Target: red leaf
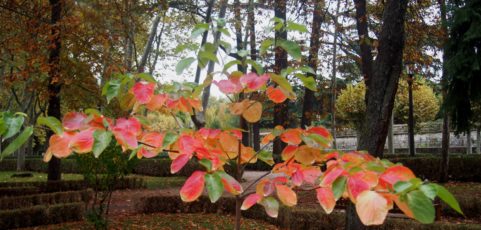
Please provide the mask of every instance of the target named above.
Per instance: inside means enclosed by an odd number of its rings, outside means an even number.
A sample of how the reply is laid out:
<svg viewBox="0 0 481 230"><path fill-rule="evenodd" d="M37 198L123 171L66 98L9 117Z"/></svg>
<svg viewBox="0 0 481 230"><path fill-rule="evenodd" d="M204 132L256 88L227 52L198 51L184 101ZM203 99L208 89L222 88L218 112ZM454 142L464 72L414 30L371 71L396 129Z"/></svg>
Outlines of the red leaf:
<svg viewBox="0 0 481 230"><path fill-rule="evenodd" d="M163 107L165 104L168 98L169 97L165 94L160 94L152 96L151 100L147 103L146 107L150 110L155 111L153 110L157 110Z"/></svg>
<svg viewBox="0 0 481 230"><path fill-rule="evenodd" d="M349 177L348 178L347 185L348 193L350 198L353 203L356 203L357 197L360 193L364 191L369 190L370 187L368 183L363 180L362 175L363 174L358 173L354 175Z"/></svg>
<svg viewBox="0 0 481 230"><path fill-rule="evenodd" d="M242 204L241 209L242 210L246 210L253 206L255 204L260 200L261 200L261 196L257 194L253 193L255 194L250 194L250 195L246 197Z"/></svg>
<svg viewBox="0 0 481 230"><path fill-rule="evenodd" d="M321 185L321 186L326 187L330 187L335 180L341 175L344 173L344 170L340 168L336 167L331 167L333 168L328 169L325 174L322 180Z"/></svg>
<svg viewBox="0 0 481 230"><path fill-rule="evenodd" d="M202 194L204 187L205 181L204 177L206 173L202 171L195 171L187 180L181 189L180 192L181 199L185 202L190 202L194 201Z"/></svg>
<svg viewBox="0 0 481 230"><path fill-rule="evenodd" d="M334 195L331 189L323 187L316 189L317 197L318 200L320 204L326 213L329 214L333 211L334 208L336 203Z"/></svg>
<svg viewBox="0 0 481 230"><path fill-rule="evenodd" d="M282 133L280 137L282 141L290 145L299 145L302 141L301 137L302 133L302 131L303 130L295 128L297 129L289 129Z"/></svg>
<svg viewBox="0 0 481 230"><path fill-rule="evenodd" d="M74 133L68 132L63 132L62 135L52 135L49 141L49 147L46 152L46 156L48 154L53 154L55 157L60 158L64 158L69 156L72 152L72 151L69 146L70 144L71 139L74 137Z"/></svg>
<svg viewBox="0 0 481 230"><path fill-rule="evenodd" d="M239 93L241 92L243 88L239 81L236 79L232 79L227 80L213 81L213 82L219 89L219 90L225 94L234 94Z"/></svg>
<svg viewBox="0 0 481 230"><path fill-rule="evenodd" d="M133 86L132 91L135 97L135 98L139 104L145 104L149 103L153 95L155 86L155 83L150 83L142 81L143 82L138 82Z"/></svg>
<svg viewBox="0 0 481 230"><path fill-rule="evenodd" d="M249 90L253 91L257 90L266 85L267 82L270 77L266 74L259 76L255 73L251 72L242 76L240 79L240 83L244 86L246 86Z"/></svg>
<svg viewBox="0 0 481 230"><path fill-rule="evenodd" d="M415 176L413 172L408 168L401 165L396 165L389 168L381 175L379 179L381 185L386 186L390 188L396 183L400 181L407 181L411 179L415 178Z"/></svg>
<svg viewBox="0 0 481 230"><path fill-rule="evenodd" d="M182 169L186 164L189 160L191 156L192 155L185 154L181 154L174 159L171 164L171 172L172 174L176 173Z"/></svg>
<svg viewBox="0 0 481 230"><path fill-rule="evenodd" d="M228 174L224 172L222 172L221 174L220 172L221 180L222 182L226 191L234 195L238 195L242 193L243 191L243 189L240 183L231 176Z"/></svg>

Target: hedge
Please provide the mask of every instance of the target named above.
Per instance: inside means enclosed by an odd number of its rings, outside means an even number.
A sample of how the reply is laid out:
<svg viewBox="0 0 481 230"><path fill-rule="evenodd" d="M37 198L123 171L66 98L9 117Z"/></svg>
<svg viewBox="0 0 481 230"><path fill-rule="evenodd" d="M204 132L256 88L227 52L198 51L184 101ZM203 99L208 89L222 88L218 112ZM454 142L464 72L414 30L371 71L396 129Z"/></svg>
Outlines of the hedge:
<svg viewBox="0 0 481 230"><path fill-rule="evenodd" d="M481 155L450 155L450 166L449 170L450 180L454 181L471 182L481 182ZM412 169L419 177L433 181L437 180L439 176L441 161L440 155L420 155L412 158L405 155L397 155L391 156L387 155L386 158L394 162L400 162ZM132 173L136 174L162 177L174 175L170 173L170 168L171 160L164 158L155 158L153 159L145 159L139 160L134 168ZM26 159L26 169L32 171L46 172L47 165L38 159ZM62 162L62 172L69 173L79 173L76 170L76 163L74 159L64 159ZM190 161L176 176L187 176L191 175L193 171L200 169L201 166ZM0 170L6 171L16 169L16 163L14 159L4 159L0 164ZM247 169L263 171L270 170L271 166L259 161L256 164L248 165Z"/></svg>
<svg viewBox="0 0 481 230"><path fill-rule="evenodd" d="M64 181L48 181L26 182L4 182L0 183L0 196L19 196L32 194L39 193L50 193L55 192L68 191L83 190L89 187L87 183L82 180L68 180ZM116 185L115 189L135 189L146 188L146 184L143 178L137 177L127 177L118 181Z"/></svg>
<svg viewBox="0 0 481 230"><path fill-rule="evenodd" d="M4 210L0 211L0 229L6 229L28 227L49 224L55 224L70 221L76 221L81 220L85 212L85 204L82 202L77 202L75 203L71 203L51 205L52 206L40 205L34 206L27 208L8 210Z"/></svg>
<svg viewBox="0 0 481 230"><path fill-rule="evenodd" d="M260 219L276 225L282 229L343 229L345 222L345 213L337 210L329 215L325 214L321 209L303 208L292 208L280 207L278 218L269 218L261 206L257 205L247 211L243 211L242 215L247 218ZM164 196L156 196L144 197L136 204L136 208L143 213L153 213L157 212L174 213L195 213L199 212L206 213L219 213L234 214L235 200L233 197L223 197L215 203L211 203L208 197L203 196L197 201L189 203L183 203L179 196L170 195ZM424 229L428 230L435 229L449 230L466 229L481 229L481 226L474 224L465 224L441 222L425 225L410 219L396 217L397 215L390 215L382 226L375 227L372 229Z"/></svg>
<svg viewBox="0 0 481 230"><path fill-rule="evenodd" d="M92 198L93 190L83 190L81 191L75 191L61 192L40 194L24 196L6 197L0 199L0 210L13 209L17 209L40 205L50 205L66 203L87 202Z"/></svg>

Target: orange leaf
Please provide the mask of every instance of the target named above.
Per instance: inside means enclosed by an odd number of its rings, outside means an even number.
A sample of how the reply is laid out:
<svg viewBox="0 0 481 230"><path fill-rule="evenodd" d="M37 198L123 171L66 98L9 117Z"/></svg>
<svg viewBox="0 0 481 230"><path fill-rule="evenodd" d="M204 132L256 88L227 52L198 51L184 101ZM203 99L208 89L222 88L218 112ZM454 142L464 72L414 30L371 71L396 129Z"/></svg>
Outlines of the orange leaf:
<svg viewBox="0 0 481 230"><path fill-rule="evenodd" d="M92 151L94 140L93 134L95 130L93 129L87 129L75 134L71 141L70 146L76 153L87 153Z"/></svg>
<svg viewBox="0 0 481 230"><path fill-rule="evenodd" d="M362 173L358 173L354 175L349 177L348 178L347 185L348 193L350 198L353 203L356 203L357 197L358 195L364 191L369 190L369 184L363 180L362 175Z"/></svg>
<svg viewBox="0 0 481 230"><path fill-rule="evenodd" d="M242 193L243 191L243 189L239 182L233 178L233 177L228 174L224 172L220 172L222 173L219 173L221 177L221 180L223 184L226 191L234 195L238 195Z"/></svg>
<svg viewBox="0 0 481 230"><path fill-rule="evenodd" d="M260 120L261 119L262 111L262 105L260 102L254 101L249 101L249 104L243 112L242 115L245 120L250 123L254 123Z"/></svg>
<svg viewBox="0 0 481 230"><path fill-rule="evenodd" d="M381 195L374 191L366 190L359 194L356 205L356 210L359 217L361 221L364 225L379 225L383 223L388 213L389 209L388 203L386 199Z"/></svg>
<svg viewBox="0 0 481 230"><path fill-rule="evenodd" d="M336 203L334 195L331 189L323 187L316 189L317 197L318 200L320 204L326 213L329 214L333 211L334 208Z"/></svg>
<svg viewBox="0 0 481 230"><path fill-rule="evenodd" d="M298 148L297 146L291 145L287 145L284 149L281 154L282 160L287 161L293 157L295 155Z"/></svg>
<svg viewBox="0 0 481 230"><path fill-rule="evenodd" d="M205 172L201 171L195 171L187 180L181 189L180 192L181 199L185 202L190 202L194 201L202 194L204 187L205 182L204 175L205 177Z"/></svg>
<svg viewBox="0 0 481 230"><path fill-rule="evenodd" d="M269 86L266 92L269 99L275 103L280 103L284 102L287 98L287 97L281 89L272 87L273 86Z"/></svg>
<svg viewBox="0 0 481 230"><path fill-rule="evenodd" d="M400 165L396 165L389 168L380 176L379 181L380 179L380 184L387 185L391 188L396 183L400 181L407 181L411 179L415 178L415 176L413 172L408 168L404 166Z"/></svg>
<svg viewBox="0 0 481 230"><path fill-rule="evenodd" d="M295 129L289 129L282 133L280 137L282 141L290 145L299 145L302 141L301 137L302 131L302 130L297 128Z"/></svg>
<svg viewBox="0 0 481 230"><path fill-rule="evenodd" d="M48 155L53 154L55 157L60 158L64 158L69 156L72 152L72 151L69 147L71 139L74 137L74 134L69 132L65 132L61 134L63 135L57 135L59 134L52 135L49 141L49 147L46 152L46 156L48 153Z"/></svg>
<svg viewBox="0 0 481 230"><path fill-rule="evenodd" d="M290 207L296 205L297 203L297 196L295 192L290 188L288 186L284 185L276 184L278 185L275 185L277 193L277 196L283 204Z"/></svg>

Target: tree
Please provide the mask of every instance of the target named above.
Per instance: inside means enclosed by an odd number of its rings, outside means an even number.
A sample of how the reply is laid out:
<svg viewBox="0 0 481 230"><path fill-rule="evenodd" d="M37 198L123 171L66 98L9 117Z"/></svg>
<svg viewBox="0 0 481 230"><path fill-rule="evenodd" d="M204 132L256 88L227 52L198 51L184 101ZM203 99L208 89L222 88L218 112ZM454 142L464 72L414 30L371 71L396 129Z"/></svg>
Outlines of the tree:
<svg viewBox="0 0 481 230"><path fill-rule="evenodd" d="M480 65L481 55L478 51L480 48L479 39L481 35L481 23L480 19L474 16L481 12L481 3L478 1L462 1L464 4L453 12L451 26L449 29L449 38L447 42L445 51L448 59L446 65L448 80L447 85L448 89L445 104L452 118L452 125L457 132L465 132L469 130L473 116L473 103L481 101L481 70Z"/></svg>
<svg viewBox="0 0 481 230"><path fill-rule="evenodd" d="M364 81L355 85L348 85L346 89L342 90L336 102L336 107L340 117L341 118L348 121L356 130L360 130L366 114L366 107L364 101L366 91ZM434 120L439 110L439 102L432 88L428 86L426 81L418 78L414 83L413 96L414 106L414 116L417 123L425 122ZM399 89L395 97L393 112L398 123L403 123L407 122L408 116L408 92L406 79L399 82Z"/></svg>
<svg viewBox="0 0 481 230"><path fill-rule="evenodd" d="M97 158L106 149L113 136L124 152L132 157L153 157L166 150L172 160L171 173L179 172L190 160L198 162L205 169L195 171L186 181L180 191L181 199L185 202L193 202L201 196L205 187L211 202L217 202L225 191L243 199L242 206L236 206L236 213L248 209L257 203L263 206L270 217L278 217L279 202L290 207L297 204L296 190L302 190L301 185L310 186L315 189L320 204L326 213L331 213L335 206L336 201L342 197L356 203L355 208L363 225L378 225L383 223L394 202L408 216L424 223L434 222L435 212L432 202L436 196L462 214L457 202L445 188L436 184L423 182L413 174L409 168L383 160L362 152L343 152L323 153L324 149L330 146L333 138L325 127L311 127L306 129L277 127L262 140L265 145L277 138L289 145L282 151L282 162L275 164L272 171L265 174L243 189L239 181L224 171L228 163L233 161L244 168L246 164L255 163L258 159L274 165L272 153L261 151L256 152L250 147L243 145L241 132L235 129L223 130L203 128L196 130L185 130L177 132L159 132L151 129L148 125L139 121L144 111L162 111L179 116L201 109L201 102L192 95L189 84L181 84L180 89L167 85L157 85L152 78L140 79L130 75L119 75L119 81L126 85L108 96L115 97L125 94L132 96L131 115L125 118L113 119L102 116L98 111L88 109L88 113L70 112L65 115L61 122L54 117L44 118L56 134L52 136L47 154L59 157L67 157L74 153L83 154L92 152ZM287 80L281 80L277 74L246 74L236 78L227 78L216 84L220 90L237 99L239 94L266 93L269 99L276 103L283 103L277 98L286 98L285 92L290 94ZM232 113L243 117L251 124L261 119L263 107L259 101L241 98L229 104ZM269 80L277 83L281 88L266 87ZM281 174L274 179L265 179L271 173ZM236 229L240 229L240 219L236 219ZM247 192L252 186L256 186L256 192ZM327 169L322 169L322 165L328 165Z"/></svg>

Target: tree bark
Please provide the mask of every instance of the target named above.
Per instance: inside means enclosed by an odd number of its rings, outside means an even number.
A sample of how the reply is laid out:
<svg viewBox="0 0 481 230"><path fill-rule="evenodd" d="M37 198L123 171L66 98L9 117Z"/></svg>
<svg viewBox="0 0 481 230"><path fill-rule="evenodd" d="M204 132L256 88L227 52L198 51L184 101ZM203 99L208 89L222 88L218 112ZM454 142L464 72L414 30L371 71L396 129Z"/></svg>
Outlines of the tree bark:
<svg viewBox="0 0 481 230"><path fill-rule="evenodd" d="M284 102L279 104L274 105L274 126L280 125L286 128L290 127L289 126L288 111L288 107L289 99ZM282 69L286 68L288 64L287 61L287 52L280 47L276 46L275 51L275 62L274 71L276 74L280 74ZM276 0L274 4L275 17L282 19L285 23L286 19L286 0ZM279 138L275 138L273 145L273 155L280 155L285 145ZM287 33L286 29L281 31L275 31L275 40L276 42L282 39L287 39Z"/></svg>
<svg viewBox="0 0 481 230"><path fill-rule="evenodd" d="M404 19L408 1L406 0L392 0L385 3L383 18L383 23L379 39L379 53L375 61L375 67L372 76L365 86L370 89L366 93L366 114L364 120L360 141L357 148L361 150L366 150L375 156L382 157L393 106L395 96L402 67L402 56L404 44Z"/></svg>
<svg viewBox="0 0 481 230"><path fill-rule="evenodd" d="M368 39L367 27L366 0L354 0L356 11L356 19L361 50L362 71L365 79L366 87L366 112L358 144L358 149L362 150L366 150L375 156L382 157L388 129L401 70L404 42L404 21L408 0L394 0L386 1L384 6L383 21L379 38L378 56L373 64L370 43L365 41ZM355 229L365 229L355 212L353 204L349 204L346 219L346 229L350 230Z"/></svg>
<svg viewBox="0 0 481 230"><path fill-rule="evenodd" d="M336 116L335 112L336 90L336 85L337 75L336 77L337 69L337 51L338 45L337 40L337 36L339 32L338 27L338 17L340 5L340 1L337 1L336 14L334 18L335 30L334 34L333 51L332 68L331 89L331 121L332 130L331 128L331 133L333 137L333 148L337 150L336 137Z"/></svg>
<svg viewBox="0 0 481 230"><path fill-rule="evenodd" d="M476 130L476 152L477 154L481 154L481 129L478 127Z"/></svg>
<svg viewBox="0 0 481 230"><path fill-rule="evenodd" d="M320 39L321 31L320 33L321 24L323 20L321 13L322 10L323 0L315 0L315 4L313 13L312 28L310 38L310 46L308 60L308 66L312 68L315 73L317 72L318 54L320 47ZM311 125L312 120L315 114L314 111L314 106L316 103L315 101L316 99L313 91L305 87L304 88L304 95L303 108L301 120L301 128L305 128ZM307 75L317 80L317 75L309 73Z"/></svg>
<svg viewBox="0 0 481 230"><path fill-rule="evenodd" d="M250 52L251 60L257 60L256 40L255 27L254 1L253 0L249 0L248 13L247 11L248 18L249 36ZM260 126L259 122L255 122L257 123L252 124L252 146L256 152L260 150ZM256 71L254 67L252 67L251 71L256 73Z"/></svg>
<svg viewBox="0 0 481 230"><path fill-rule="evenodd" d="M442 157L440 171L440 176L439 180L442 184L448 181L449 159L449 146L450 138L449 115L448 110L444 108L443 113L442 138L442 146L441 153ZM442 29L444 33L444 38L443 51L445 50L447 37L447 33L448 29L447 26L447 22L446 7L445 0L438 0L439 5L441 14L441 23ZM447 83L448 79L446 65L447 61L447 57L446 52L443 52L442 77L441 82L442 87L442 91L443 101L447 96Z"/></svg>
<svg viewBox="0 0 481 230"><path fill-rule="evenodd" d="M51 25L52 23L51 33L53 37L51 41L49 55L49 60L48 62L50 67L48 75L49 75L48 92L48 106L47 115L54 117L60 120L61 119L60 96L59 94L61 89L60 77L60 62L61 40L60 34L61 32L61 26L58 24L61 19L62 5L62 0L50 0L51 12ZM60 167L61 163L59 159L53 156L49 162L48 167L48 180L51 181L61 180L61 174ZM50 129L47 133L47 140L54 134Z"/></svg>
<svg viewBox="0 0 481 230"><path fill-rule="evenodd" d="M155 38L157 34L157 29L161 18L160 13L153 19L152 26L149 35L148 40L144 48L144 51L142 55L141 59L139 63L138 70L137 72L141 73L144 72L144 69L147 63L147 60L150 55L154 41Z"/></svg>
<svg viewBox="0 0 481 230"><path fill-rule="evenodd" d="M205 111L206 111L209 100L210 94L210 85L209 85L204 88L202 96L202 100L203 112L200 112L202 119L204 116ZM219 3L220 5L219 18L224 18L226 13L227 4L227 0L224 0ZM218 54L217 53L217 49L219 41L221 34L218 30L214 36L214 46L216 46L216 50L214 51L214 55ZM213 61L209 61L207 71L207 75L209 75L213 73L214 68L215 64Z"/></svg>
<svg viewBox="0 0 481 230"><path fill-rule="evenodd" d="M473 154L472 153L472 146L471 135L471 131L469 128L466 134L466 153L469 155Z"/></svg>
<svg viewBox="0 0 481 230"><path fill-rule="evenodd" d="M208 5L208 7L206 13L205 23L210 23L211 21L211 17L212 11L214 4L215 1L213 0L209 0ZM197 67L194 82L197 83L201 82L200 81L200 77L201 69L198 65ZM208 30L203 33L201 42L200 47L204 46L207 41L208 33L209 32ZM195 123L195 120L194 121Z"/></svg>

